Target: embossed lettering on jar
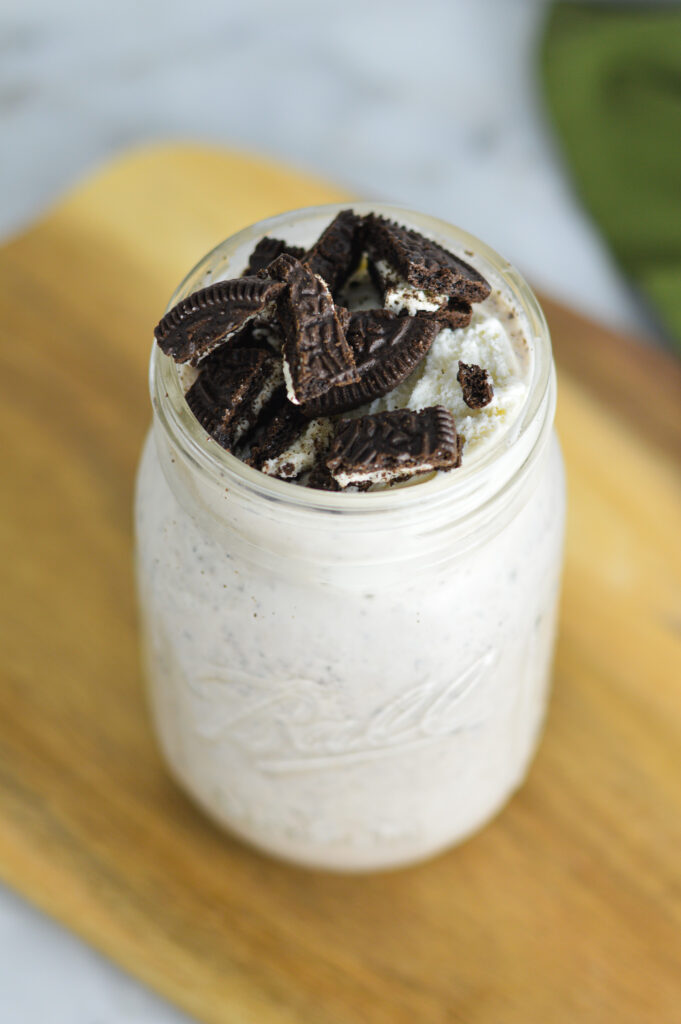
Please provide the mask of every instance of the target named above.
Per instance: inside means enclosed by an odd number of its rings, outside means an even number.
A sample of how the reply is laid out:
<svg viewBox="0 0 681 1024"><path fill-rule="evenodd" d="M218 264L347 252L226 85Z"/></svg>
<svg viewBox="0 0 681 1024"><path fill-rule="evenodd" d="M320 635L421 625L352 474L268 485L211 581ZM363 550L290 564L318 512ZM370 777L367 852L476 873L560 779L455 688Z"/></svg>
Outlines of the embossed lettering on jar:
<svg viewBox="0 0 681 1024"><path fill-rule="evenodd" d="M477 266L497 288L506 290L522 316L533 363L528 396L513 429L479 459L423 482L377 493L326 493L269 478L240 462L208 439L186 406L177 368L156 350L150 367L154 420L140 466L136 504L138 581L152 713L165 758L174 777L217 822L262 849L299 863L342 870L379 869L422 859L468 836L493 816L522 782L537 742L547 702L562 554L564 495L562 464L553 428L555 381L547 326L534 297L518 273L479 241L440 221L394 208L355 203L358 212L375 210L430 235L455 252L474 251ZM307 246L341 207L326 207L283 215L248 229L219 246L195 268L174 296L173 302L211 280L238 275L256 241L265 233Z"/></svg>

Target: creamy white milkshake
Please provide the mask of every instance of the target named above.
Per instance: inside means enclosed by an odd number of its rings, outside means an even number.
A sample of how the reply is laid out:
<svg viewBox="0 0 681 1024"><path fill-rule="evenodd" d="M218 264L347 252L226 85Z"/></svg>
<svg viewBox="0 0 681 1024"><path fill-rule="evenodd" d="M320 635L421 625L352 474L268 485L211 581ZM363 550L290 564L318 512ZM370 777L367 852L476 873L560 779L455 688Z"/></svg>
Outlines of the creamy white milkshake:
<svg viewBox="0 0 681 1024"><path fill-rule="evenodd" d="M136 506L139 587L153 715L171 772L217 822L263 849L304 864L343 870L384 868L420 859L464 838L492 816L521 782L534 749L546 703L562 550L564 495L560 454L552 431L555 389L548 334L536 301L514 270L469 235L420 215L384 208L379 211L432 237L469 260L493 286L465 328L441 330L416 370L394 390L348 415L439 405L452 412L464 443L461 467L363 493L319 491L265 475L223 450L195 421L183 397L192 376L156 350L151 362L155 423L140 466ZM293 245L309 246L338 208L293 213L248 230L217 249L196 268L175 298L241 271L257 238L275 233ZM494 386L494 399L482 408L466 407L457 378L458 360L487 368Z"/></svg>

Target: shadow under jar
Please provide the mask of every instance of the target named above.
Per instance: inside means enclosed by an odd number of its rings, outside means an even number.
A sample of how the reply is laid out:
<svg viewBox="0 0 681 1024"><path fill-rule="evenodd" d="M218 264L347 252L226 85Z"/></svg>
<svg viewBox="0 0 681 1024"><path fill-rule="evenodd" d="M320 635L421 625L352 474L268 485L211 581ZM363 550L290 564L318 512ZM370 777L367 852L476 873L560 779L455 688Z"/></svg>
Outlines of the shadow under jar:
<svg viewBox="0 0 681 1024"><path fill-rule="evenodd" d="M381 869L417 861L463 839L492 817L521 783L536 745L547 701L562 556L565 496L561 456L554 430L555 378L547 326L535 298L518 273L484 244L448 224L401 208L357 203L358 213L374 210L422 231L458 253L469 249L493 287L506 289L523 318L532 362L527 398L513 427L480 456L460 468L413 485L366 494L315 491L262 475L223 450L207 436L187 407L178 370L155 346L151 361L153 424L139 469L136 505L138 585L153 718L165 759L174 777L216 822L263 850L301 864L339 870ZM239 275L256 241L265 233L308 246L341 207L321 207L283 215L250 227L217 247L185 279L169 305L212 281Z"/></svg>

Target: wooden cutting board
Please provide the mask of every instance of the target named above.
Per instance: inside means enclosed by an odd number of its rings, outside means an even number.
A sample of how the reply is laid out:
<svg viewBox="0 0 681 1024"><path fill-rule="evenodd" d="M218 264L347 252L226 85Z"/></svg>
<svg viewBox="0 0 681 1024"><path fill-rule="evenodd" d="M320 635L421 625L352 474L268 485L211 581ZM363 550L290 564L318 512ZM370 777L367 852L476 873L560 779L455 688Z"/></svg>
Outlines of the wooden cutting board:
<svg viewBox="0 0 681 1024"><path fill-rule="evenodd" d="M544 740L526 786L499 818L471 841L426 865L377 877L340 877L302 871L270 861L220 834L181 795L163 771L150 731L140 674L131 570L131 499L135 465L149 417L145 375L152 326L176 282L204 251L242 225L287 208L342 198L335 189L262 162L197 148L157 148L128 155L80 187L31 230L0 250L2 480L2 681L0 689L0 873L8 883L203 1022L267 1024L573 1024L681 1021L681 500L678 473L681 444L681 372L672 360L547 302L560 372L558 420L568 467L570 511L563 607L553 700Z"/></svg>

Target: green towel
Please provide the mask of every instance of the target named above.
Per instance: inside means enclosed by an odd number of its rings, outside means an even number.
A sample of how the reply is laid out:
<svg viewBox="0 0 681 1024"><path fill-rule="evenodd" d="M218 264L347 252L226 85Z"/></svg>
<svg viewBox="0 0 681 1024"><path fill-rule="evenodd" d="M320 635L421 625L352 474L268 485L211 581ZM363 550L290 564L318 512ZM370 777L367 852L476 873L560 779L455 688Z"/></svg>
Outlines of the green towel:
<svg viewBox="0 0 681 1024"><path fill-rule="evenodd" d="M681 7L560 3L552 5L542 47L542 67L548 106L581 195L623 267L654 306L664 329L681 349Z"/></svg>

